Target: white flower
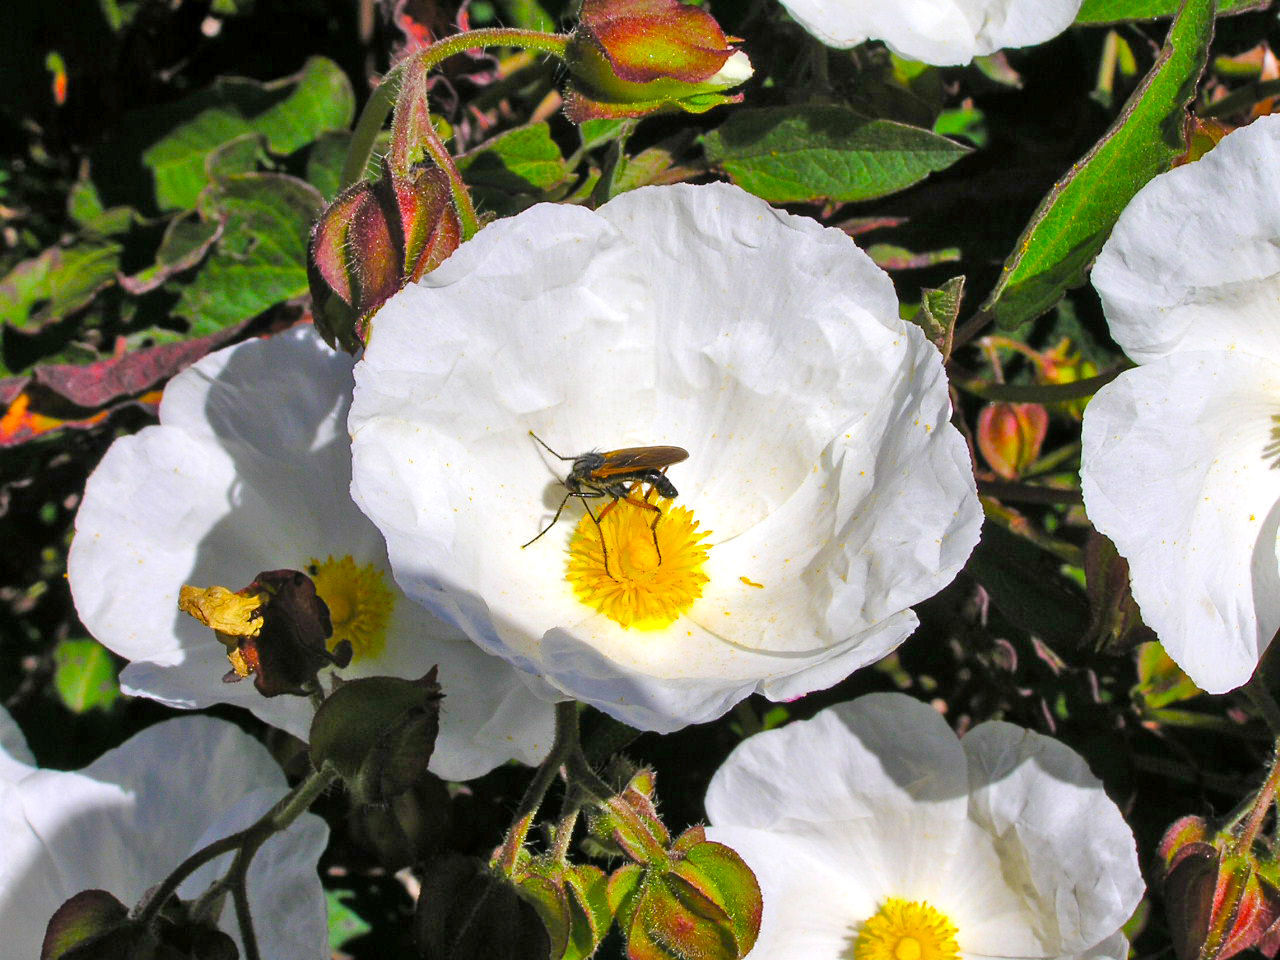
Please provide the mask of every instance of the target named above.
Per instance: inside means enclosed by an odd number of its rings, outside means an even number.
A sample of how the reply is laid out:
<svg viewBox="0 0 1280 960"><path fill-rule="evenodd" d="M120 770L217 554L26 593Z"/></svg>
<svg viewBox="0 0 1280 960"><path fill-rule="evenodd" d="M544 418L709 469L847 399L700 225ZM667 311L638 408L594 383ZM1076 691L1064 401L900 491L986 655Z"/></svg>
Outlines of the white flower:
<svg viewBox="0 0 1280 960"><path fill-rule="evenodd" d="M980 517L967 450L953 427L941 357L915 326L900 320L891 281L844 233L773 209L737 188L716 184L642 189L619 197L597 211L545 204L487 227L438 269L397 295L376 315L352 402L353 496L386 535L393 571L405 591L466 631L480 646L627 723L663 732L715 718L752 691L785 700L830 685L897 647L918 624L910 607L944 587L960 569L977 539ZM530 430L561 454L657 445L685 446L689 459L659 451L679 496L663 515L637 502L585 501L605 521L599 530L571 497L561 521L523 549L549 522L565 494L561 481L571 468L534 442Z"/></svg>
<svg viewBox="0 0 1280 960"><path fill-rule="evenodd" d="M1062 33L1074 21L1083 0L853 0L782 0L783 6L810 33L825 44L839 48L853 47L869 39L880 40L901 57L938 65L958 65L1007 47L1020 47L1042 43Z"/></svg>
<svg viewBox="0 0 1280 960"><path fill-rule="evenodd" d="M265 721L306 739L313 710L306 697L262 697L251 682L225 683L226 651L210 630L176 608L181 586L244 588L260 571L317 566L316 587L329 606L336 636L352 640L356 655L342 677L389 675L416 679L437 663L443 693L440 735L430 767L449 780L475 777L512 757L528 762L539 761L551 744L553 709L531 693L519 674L404 597L389 575L383 539L350 499L350 442L345 430L353 360L325 348L311 328L299 328L265 341L253 341L211 354L169 383L160 409L161 424L116 441L88 482L69 558L69 580L79 616L98 640L131 661L121 675L123 690L187 709L224 701L246 707Z"/></svg>
<svg viewBox="0 0 1280 960"><path fill-rule="evenodd" d="M38 770L13 720L0 708L0 831L4 852L0 859L0 922L5 957L38 957L48 920L60 905L82 889L105 889L129 908L188 856L213 841L250 826L289 790L284 776L263 746L230 723L205 716L181 717L148 728L79 771ZM327 923L317 862L329 835L322 819L306 813L285 830L269 839L254 857L247 878L249 897L255 908L255 932L263 957L316 958L327 956ZM227 870L232 854L228 853L196 870L178 889L184 900L196 897ZM233 936L244 955L233 908L228 900L219 919L219 927Z"/></svg>
<svg viewBox="0 0 1280 960"><path fill-rule="evenodd" d="M1172 658L1203 690L1221 694L1247 681L1280 624L1280 561L1277 557L1277 529L1280 524L1280 200L1276 173L1280 159L1280 117L1268 116L1230 135L1204 158L1161 175L1145 186L1124 211L1091 274L1114 338L1139 367L1121 374L1088 404L1083 423L1082 488L1089 517L1129 561L1134 599Z"/></svg>
<svg viewBox="0 0 1280 960"><path fill-rule="evenodd" d="M737 747L712 779L705 802L711 826L706 835L735 849L755 871L765 900L760 938L749 956L758 960L892 960L903 957L1085 960L1127 957L1127 944L1121 930L1144 892L1133 837L1117 809L1075 751L1052 739L1004 722L981 723L959 741L935 710L900 694L873 694L823 711L812 719L753 736Z"/></svg>

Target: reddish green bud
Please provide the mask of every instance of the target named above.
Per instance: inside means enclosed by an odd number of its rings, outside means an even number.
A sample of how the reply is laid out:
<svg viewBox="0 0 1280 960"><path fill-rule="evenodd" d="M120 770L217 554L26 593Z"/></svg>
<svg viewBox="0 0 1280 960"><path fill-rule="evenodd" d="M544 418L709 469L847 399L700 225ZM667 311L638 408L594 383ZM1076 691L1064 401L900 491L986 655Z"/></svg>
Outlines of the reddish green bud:
<svg viewBox="0 0 1280 960"><path fill-rule="evenodd" d="M414 920L414 929L420 957L426 960L540 960L551 956L550 938L536 908L508 879L493 871L478 860L454 854L430 864L426 870Z"/></svg>
<svg viewBox="0 0 1280 960"><path fill-rule="evenodd" d="M1012 480L1020 477L1039 455L1048 427L1048 413L1040 404L1019 404L999 402L986 405L979 415L977 441L984 458L995 473L1004 478Z"/></svg>
<svg viewBox="0 0 1280 960"><path fill-rule="evenodd" d="M438 730L439 703L442 697L434 668L417 681L391 677L371 677L343 683L324 701L313 719L309 735L311 760L317 770L328 764L337 770L351 794L359 803L384 803L415 785L425 777Z"/></svg>
<svg viewBox="0 0 1280 960"><path fill-rule="evenodd" d="M239 953L234 941L210 923L193 918L186 903L173 896L150 927L129 918L129 912L117 898L104 890L85 890L75 895L63 904L49 920L39 960L237 960Z"/></svg>
<svg viewBox="0 0 1280 960"><path fill-rule="evenodd" d="M723 93L749 79L752 71L748 57L732 45L712 16L702 9L671 0L584 0L579 24L567 44L566 59L573 80L566 96L566 113L574 123L596 118L642 116L667 108L699 113L722 103L739 101L742 96Z"/></svg>
<svg viewBox="0 0 1280 960"><path fill-rule="evenodd" d="M1272 957L1280 943L1280 888L1259 874L1259 867L1252 854L1237 852L1235 839L1229 832L1211 835L1209 826L1201 818L1189 816L1174 822L1166 832L1158 848L1166 866L1163 890L1177 960L1224 960L1252 947Z"/></svg>
<svg viewBox="0 0 1280 960"><path fill-rule="evenodd" d="M667 869L651 869L624 897L627 902L621 917L627 937L627 953L630 960L735 960L747 954L755 943L762 914L762 897L754 874L734 851L716 842L698 839L700 830L672 847L686 849Z"/></svg>
<svg viewBox="0 0 1280 960"><path fill-rule="evenodd" d="M535 906L550 936L552 960L584 960L592 955L599 946L612 923L612 914L607 893L607 878L601 869L588 865L573 865L544 856L534 857L525 856L520 859L512 878L522 895Z"/></svg>
<svg viewBox="0 0 1280 960"><path fill-rule="evenodd" d="M621 793L610 798L594 810L589 817L589 829L592 836L605 845L616 847L630 859L644 864L665 863L670 836L657 813L653 794L656 775L650 770L642 770L635 774Z"/></svg>
<svg viewBox="0 0 1280 960"><path fill-rule="evenodd" d="M435 268L457 248L461 234L459 220L452 205L447 178L438 168L419 168L402 177L385 167L378 181L360 181L343 192L326 209L314 226L309 252L308 270L317 329L329 344L354 352L367 337L369 317L392 295Z"/></svg>

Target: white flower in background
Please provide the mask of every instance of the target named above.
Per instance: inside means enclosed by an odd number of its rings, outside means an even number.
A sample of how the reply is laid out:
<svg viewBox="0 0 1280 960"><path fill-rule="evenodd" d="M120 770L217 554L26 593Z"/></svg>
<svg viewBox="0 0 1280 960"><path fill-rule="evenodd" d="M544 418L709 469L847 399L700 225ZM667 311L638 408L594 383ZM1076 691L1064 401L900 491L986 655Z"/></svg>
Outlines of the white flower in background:
<svg viewBox="0 0 1280 960"><path fill-rule="evenodd" d="M354 497L386 536L394 574L407 593L457 625L486 650L626 723L663 732L715 718L753 691L784 700L830 685L897 647L918 624L910 607L948 584L977 542L980 515L967 449L953 426L941 357L916 326L901 321L891 281L844 233L773 209L733 186L641 188L596 210L544 204L487 227L435 271L398 294L375 316L352 407ZM680 494L664 515L635 502L588 501L600 530L571 497L560 521L532 544L562 501L571 464L556 459L530 436L530 430L561 454L660 445L687 448L687 460L668 450L647 458L671 465L666 477Z"/></svg>
<svg viewBox="0 0 1280 960"><path fill-rule="evenodd" d="M443 693L439 737L430 770L450 780L474 777L513 757L532 764L544 755L552 740L553 712L505 662L489 656L399 592L390 576L382 537L350 498L350 444L345 425L350 400L352 359L328 350L308 326L262 341L253 341L213 353L174 379L165 390L158 425L116 441L88 481L69 558L69 579L78 614L99 642L132 661L121 674L122 689L186 709L225 701L246 707L265 721L306 739L314 708L304 696L262 697L251 682L225 683L226 651L210 630L177 609L182 585L244 587L261 571L289 568L311 573L334 621L332 644L347 638L354 648L353 661L340 675L348 679L379 674L415 679L437 664Z"/></svg>
<svg viewBox="0 0 1280 960"><path fill-rule="evenodd" d="M263 745L227 722L202 716L175 718L148 728L79 771L39 770L11 717L0 708L0 838L0 927L5 957L37 958L50 916L70 897L84 889L105 889L130 908L193 852L254 823L289 790L284 776ZM255 932L263 957L315 958L327 957L327 922L317 862L329 835L321 818L305 813L286 830L271 837L254 856L247 878L249 897L256 907ZM231 852L197 869L178 889L179 897L193 899L228 870ZM218 922L221 929L232 935L244 956L233 908L228 898Z"/></svg>
<svg viewBox="0 0 1280 960"><path fill-rule="evenodd" d="M1045 42L1066 30L1076 17L1083 0L854 0L782 0L783 6L810 34L831 47L848 48L869 40L881 40L900 57L937 65L959 65L1004 48L1028 46Z"/></svg>
<svg viewBox="0 0 1280 960"><path fill-rule="evenodd" d="M1124 211L1091 273L1114 339L1139 366L1123 373L1090 401L1083 422L1082 487L1089 518L1129 562L1134 598L1170 655L1201 689L1220 694L1246 683L1280 624L1280 564L1276 533L1280 524L1280 131L1280 116L1267 116L1228 136L1204 158L1157 177L1143 188Z"/></svg>
<svg viewBox="0 0 1280 960"><path fill-rule="evenodd" d="M734 848L757 874L765 906L759 939L749 956L761 960L981 960L1076 960L1127 957L1128 944L1120 931L1144 893L1133 837L1119 811L1077 753L1058 741L1004 722L983 722L959 740L933 708L900 694L874 694L824 710L812 719L753 736L737 747L712 779L706 799L710 838Z"/></svg>

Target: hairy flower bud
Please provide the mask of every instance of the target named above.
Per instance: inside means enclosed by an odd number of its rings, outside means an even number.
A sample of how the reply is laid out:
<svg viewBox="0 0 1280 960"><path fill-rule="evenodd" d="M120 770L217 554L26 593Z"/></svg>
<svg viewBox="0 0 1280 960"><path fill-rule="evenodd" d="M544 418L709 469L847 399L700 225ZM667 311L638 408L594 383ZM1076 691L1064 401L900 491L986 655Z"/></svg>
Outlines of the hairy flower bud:
<svg viewBox="0 0 1280 960"><path fill-rule="evenodd" d="M567 45L566 58L573 81L566 97L566 113L575 123L594 118L644 116L669 106L697 114L722 103L740 101L742 96L723 93L747 80L753 72L748 57L732 45L712 16L702 9L671 0L584 0L580 20Z"/></svg>
<svg viewBox="0 0 1280 960"><path fill-rule="evenodd" d="M987 405L979 415L977 441L984 458L998 475L1009 480L1017 479L1038 457L1048 429L1048 413L1040 404L1019 404L1000 402Z"/></svg>

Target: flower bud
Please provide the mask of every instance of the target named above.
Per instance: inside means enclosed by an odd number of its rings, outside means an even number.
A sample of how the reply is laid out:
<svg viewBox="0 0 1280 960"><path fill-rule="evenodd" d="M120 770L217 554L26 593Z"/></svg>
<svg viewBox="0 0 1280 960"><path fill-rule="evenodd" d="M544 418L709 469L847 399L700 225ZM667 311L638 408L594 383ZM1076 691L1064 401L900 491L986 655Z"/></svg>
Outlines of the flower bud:
<svg viewBox="0 0 1280 960"><path fill-rule="evenodd" d="M1078 350L1074 348L1069 338L1063 338L1053 349L1038 355L1038 382L1057 385L1071 383L1096 376L1099 372L1096 364L1084 359ZM1059 407L1077 420L1081 419L1089 398L1081 398L1063 402Z"/></svg>
<svg viewBox="0 0 1280 960"><path fill-rule="evenodd" d="M981 411L978 421L978 446L990 467L1001 477L1011 480L1018 479L1039 455L1048 427L1048 413L1040 404L1019 404L999 402L989 404Z"/></svg>
<svg viewBox="0 0 1280 960"><path fill-rule="evenodd" d="M741 96L723 93L745 82L753 74L749 58L730 43L712 16L702 9L671 0L584 0L579 24L569 39L565 56L573 82L566 96L566 113L573 122L610 117L639 117L670 107L697 114L722 103L741 101Z"/></svg>
<svg viewBox="0 0 1280 960"><path fill-rule="evenodd" d="M326 208L313 229L309 251L308 272L317 329L331 346L336 343L352 353L367 337L367 319L392 295L445 260L460 243L460 224L450 196L447 178L439 168L419 168L400 176L386 166L378 181L360 181L343 192Z"/></svg>
<svg viewBox="0 0 1280 960"><path fill-rule="evenodd" d="M1208 825L1198 817L1183 817L1170 826L1158 847L1167 867L1163 888L1174 947L1178 960L1225 960L1251 947L1262 949L1268 955L1274 955L1280 914L1280 889L1261 876L1253 854L1237 851L1234 837L1228 832L1209 837Z"/></svg>
<svg viewBox="0 0 1280 960"><path fill-rule="evenodd" d="M533 857L522 856L511 876L522 895L535 906L549 934L552 960L575 960L593 955L611 926L612 914L607 894L607 880L603 871L591 865L574 865L546 856Z"/></svg>
<svg viewBox="0 0 1280 960"><path fill-rule="evenodd" d="M643 870L637 864L624 867L610 879L609 893L626 936L628 958L638 960L733 960L749 953L759 932L763 906L760 890L753 872L733 850L717 842L705 840L701 828L693 828L672 845L670 862L666 867Z"/></svg>
<svg viewBox="0 0 1280 960"><path fill-rule="evenodd" d="M657 813L653 798L655 780L653 771L645 769L636 773L621 793L610 798L589 815L589 829L592 836L607 847L617 848L629 858L640 863L665 862L670 836Z"/></svg>
<svg viewBox="0 0 1280 960"><path fill-rule="evenodd" d="M356 802L381 804L409 789L425 777L438 731L439 703L442 697L434 668L417 681L391 677L370 677L343 683L321 705L312 722L309 737L312 762L317 770L328 764L337 769Z"/></svg>

